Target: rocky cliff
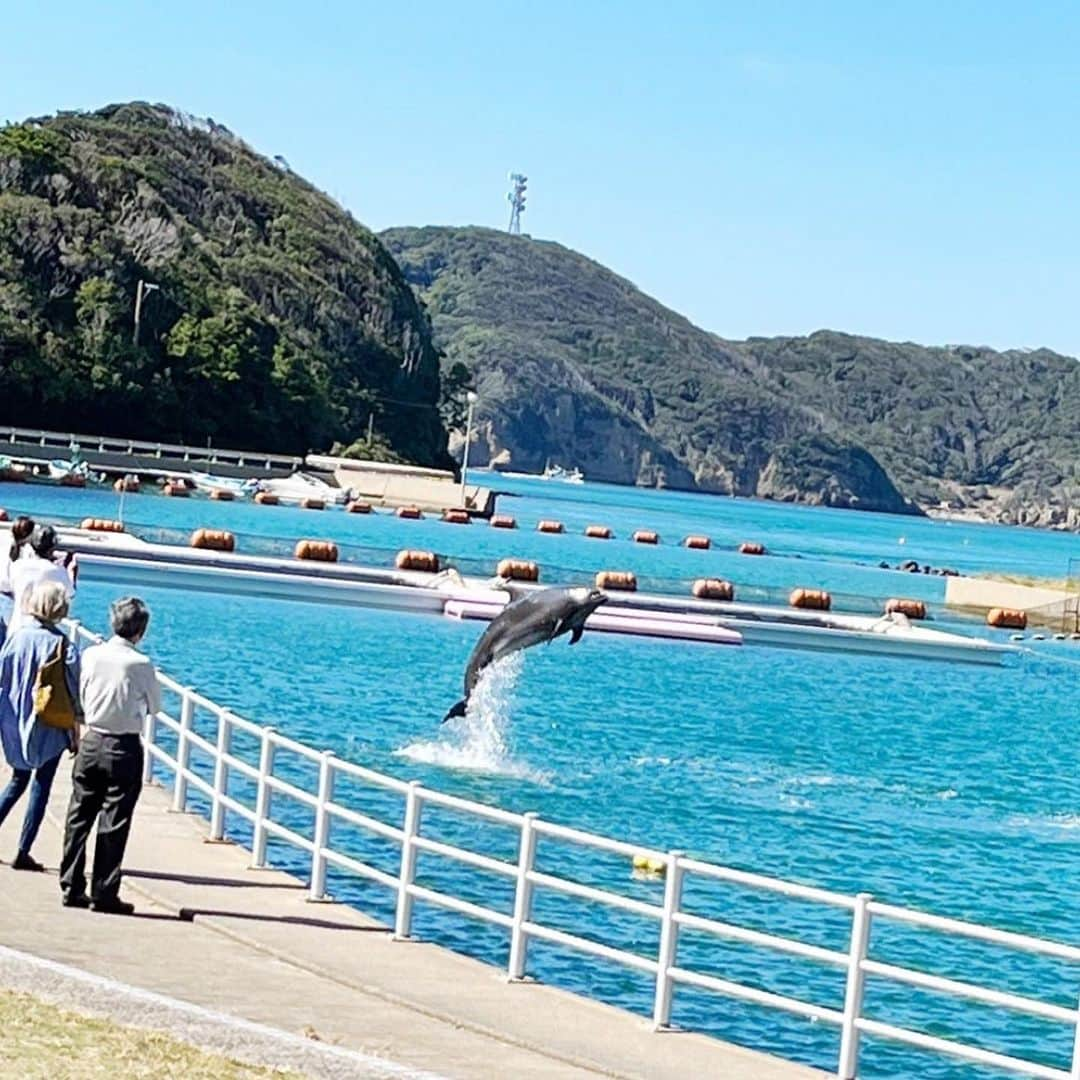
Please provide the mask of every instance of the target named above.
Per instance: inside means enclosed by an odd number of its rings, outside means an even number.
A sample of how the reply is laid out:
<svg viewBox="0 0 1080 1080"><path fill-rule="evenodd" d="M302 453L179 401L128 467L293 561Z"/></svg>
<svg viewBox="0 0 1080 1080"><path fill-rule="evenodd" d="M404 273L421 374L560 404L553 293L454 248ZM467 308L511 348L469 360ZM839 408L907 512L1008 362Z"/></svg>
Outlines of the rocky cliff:
<svg viewBox="0 0 1080 1080"><path fill-rule="evenodd" d="M542 469L547 460L580 468L591 478L901 512L948 512L1012 522L1076 528L1080 501L1080 363L1044 350L999 352L978 346L926 347L824 331L805 337L728 341L706 333L597 263L559 245L477 228L391 229L382 237L427 307L446 363L467 365L480 391L481 453L526 472Z"/></svg>

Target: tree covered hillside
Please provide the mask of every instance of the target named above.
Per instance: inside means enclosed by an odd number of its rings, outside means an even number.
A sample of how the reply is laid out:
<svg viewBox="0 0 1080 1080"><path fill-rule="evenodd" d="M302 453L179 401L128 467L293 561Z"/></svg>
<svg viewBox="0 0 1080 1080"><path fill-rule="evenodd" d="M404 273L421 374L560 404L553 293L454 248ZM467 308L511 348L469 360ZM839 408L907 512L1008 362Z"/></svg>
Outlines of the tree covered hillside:
<svg viewBox="0 0 1080 1080"><path fill-rule="evenodd" d="M967 346L930 348L823 331L806 337L726 341L701 330L604 267L557 244L476 228L402 228L381 234L430 312L437 346L473 372L481 393L482 432L489 451L526 470L541 470L547 460L582 468L591 478L702 489L839 506L892 510L948 505L989 519L1080 528L1080 363L1044 350L1002 352Z"/></svg>
<svg viewBox="0 0 1080 1080"><path fill-rule="evenodd" d="M438 415L439 367L426 319L398 268L376 237L279 160L272 163L213 121L198 122L166 107L135 103L41 119L0 129L0 422L153 438L300 452L363 436L373 412L377 452L423 463L446 463L446 434ZM137 342L133 341L133 314L138 280L159 287L145 297Z"/></svg>

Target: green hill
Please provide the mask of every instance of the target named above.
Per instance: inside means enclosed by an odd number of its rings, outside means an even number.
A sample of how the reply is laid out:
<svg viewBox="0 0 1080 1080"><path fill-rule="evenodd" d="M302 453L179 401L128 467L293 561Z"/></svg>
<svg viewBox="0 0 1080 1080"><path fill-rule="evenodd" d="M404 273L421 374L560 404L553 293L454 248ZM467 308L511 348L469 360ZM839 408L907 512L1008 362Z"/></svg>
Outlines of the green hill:
<svg viewBox="0 0 1080 1080"><path fill-rule="evenodd" d="M606 268L557 244L476 228L401 228L381 235L428 309L445 365L465 364L480 389L481 452L511 468L538 471L549 461L581 468L590 478L893 511L949 505L984 517L1041 524L1080 525L1074 503L1080 502L1080 365L1050 352L1000 352L970 347L930 348L821 331L808 337L727 341L701 330Z"/></svg>
<svg viewBox="0 0 1080 1080"><path fill-rule="evenodd" d="M214 121L196 121L166 107L135 103L84 113L68 113L0 128L0 422L141 437L300 452L362 437L374 413L375 453L431 464L446 464L446 432L438 414L439 366L426 319L395 263L375 236L279 160L270 162ZM133 342L133 310L138 280L158 286L145 299L137 343Z"/></svg>

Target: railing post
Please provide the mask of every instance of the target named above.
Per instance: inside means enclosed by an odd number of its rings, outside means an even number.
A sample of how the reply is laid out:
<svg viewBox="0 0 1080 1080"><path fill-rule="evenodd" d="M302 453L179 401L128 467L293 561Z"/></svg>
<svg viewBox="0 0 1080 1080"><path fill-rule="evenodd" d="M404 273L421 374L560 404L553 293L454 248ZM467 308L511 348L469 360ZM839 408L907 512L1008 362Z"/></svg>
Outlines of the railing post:
<svg viewBox="0 0 1080 1080"><path fill-rule="evenodd" d="M186 813L188 785L186 774L190 761L190 743L187 737L192 728L194 705L190 689L185 687L181 691L180 729L177 740L177 766L174 781L172 812Z"/></svg>
<svg viewBox="0 0 1080 1080"><path fill-rule="evenodd" d="M658 965L655 988L653 1022L654 1029L659 1030L670 1026L673 986L670 970L676 963L679 932L679 924L674 918L681 908L683 880L684 873L681 860L686 853L682 851L673 851L668 854L665 873L665 884L658 956Z"/></svg>
<svg viewBox="0 0 1080 1080"><path fill-rule="evenodd" d="M861 893L856 896L852 917L852 926L842 1024L839 1061L837 1075L840 1080L855 1080L858 1068L859 1048L859 1031L857 1024L862 1012L865 978L863 963L867 957L870 935L871 916L868 905L872 899L871 894Z"/></svg>
<svg viewBox="0 0 1080 1080"><path fill-rule="evenodd" d="M228 767L223 755L230 753L232 728L226 713L221 711L218 715L218 724L213 777L213 791L209 837L210 841L220 841L224 838L225 820L225 807L221 797L227 792L228 780Z"/></svg>
<svg viewBox="0 0 1080 1080"><path fill-rule="evenodd" d="M309 899L313 901L325 899L326 863L324 852L329 840L330 818L327 805L333 798L334 777L333 762L334 755L332 751L324 751L320 759L316 813L313 837L314 846Z"/></svg>
<svg viewBox="0 0 1080 1080"><path fill-rule="evenodd" d="M150 749L156 745L156 735L157 717L156 713L147 713L144 721L143 732L144 754L143 775L142 779L144 785L149 785L153 780L154 757Z"/></svg>
<svg viewBox="0 0 1080 1080"><path fill-rule="evenodd" d="M1080 1004L1078 1004L1077 1017L1075 1029L1073 1054L1070 1075L1070 1080L1080 1080Z"/></svg>
<svg viewBox="0 0 1080 1080"><path fill-rule="evenodd" d="M417 850L413 842L420 829L422 810L422 803L420 794L421 786L420 781L411 781L409 785L406 799L395 924L394 936L395 940L409 940L411 933L413 899L409 891L414 881L417 856Z"/></svg>
<svg viewBox="0 0 1080 1080"><path fill-rule="evenodd" d="M521 828L508 969L508 977L512 980L520 980L525 977L527 964L528 936L523 925L532 919L533 885L528 876L534 871L537 836L534 826L537 812L525 812Z"/></svg>
<svg viewBox="0 0 1080 1080"><path fill-rule="evenodd" d="M274 727L263 727L261 735L259 766L255 807L255 820L253 824L252 856L251 868L265 868L266 862L267 831L265 824L270 815L272 790L266 780L273 772L276 745L272 738L275 733Z"/></svg>

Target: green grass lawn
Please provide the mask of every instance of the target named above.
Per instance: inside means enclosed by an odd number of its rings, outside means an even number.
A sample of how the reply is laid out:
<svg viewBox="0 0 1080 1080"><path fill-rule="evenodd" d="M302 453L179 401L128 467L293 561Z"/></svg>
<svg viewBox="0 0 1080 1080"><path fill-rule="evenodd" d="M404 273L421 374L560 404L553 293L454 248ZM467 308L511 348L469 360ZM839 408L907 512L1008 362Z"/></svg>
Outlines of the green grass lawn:
<svg viewBox="0 0 1080 1080"><path fill-rule="evenodd" d="M0 991L0 1031L4 1032L0 1054L0 1077L51 1080L94 1080L98 1078L162 1080L301 1080L297 1073L239 1063L199 1049L159 1033L122 1026L103 1020L81 1016L24 994Z"/></svg>

